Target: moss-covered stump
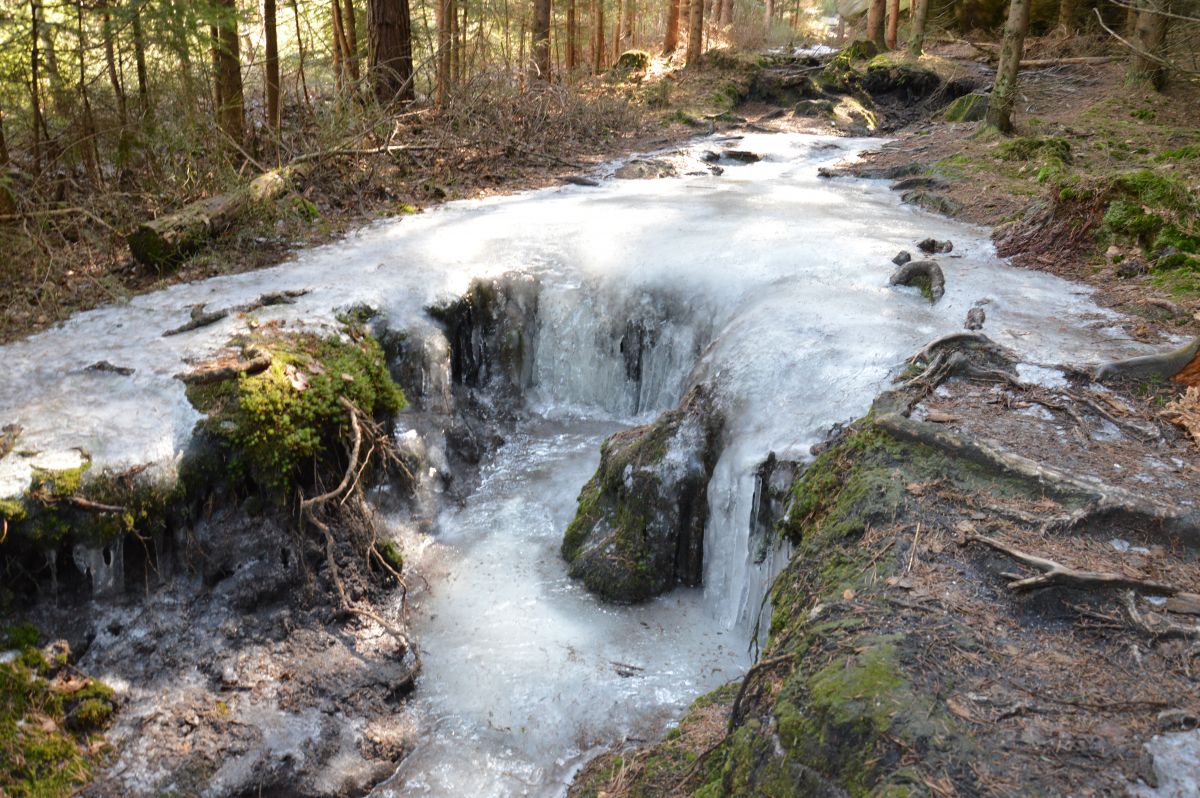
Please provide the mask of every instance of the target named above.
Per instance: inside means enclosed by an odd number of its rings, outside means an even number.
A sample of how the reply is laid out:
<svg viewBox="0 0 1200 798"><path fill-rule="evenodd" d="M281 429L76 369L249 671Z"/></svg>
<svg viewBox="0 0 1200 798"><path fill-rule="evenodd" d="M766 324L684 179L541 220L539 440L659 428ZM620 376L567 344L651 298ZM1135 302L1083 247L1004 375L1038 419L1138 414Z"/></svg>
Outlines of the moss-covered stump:
<svg viewBox="0 0 1200 798"><path fill-rule="evenodd" d="M717 458L717 441L722 422L708 390L702 386L690 391L678 408L664 414L652 424L616 433L602 444L600 467L580 492L578 512L566 531L561 549L571 576L581 580L588 589L606 599L623 603L639 602L669 590L677 584L699 585L702 574L702 553L707 504L707 485Z"/></svg>
<svg viewBox="0 0 1200 798"><path fill-rule="evenodd" d="M651 58L650 54L642 50L627 50L620 55L614 65L614 70L621 72L643 72L649 68L651 62Z"/></svg>
<svg viewBox="0 0 1200 798"><path fill-rule="evenodd" d="M0 641L0 652L6 652L0 664L0 794L17 798L53 798L75 794L79 787L87 782L105 749L97 733L107 725L116 707L114 692L106 685L77 672L68 665L69 651L62 640L38 649L38 632L28 625L9 628Z"/></svg>

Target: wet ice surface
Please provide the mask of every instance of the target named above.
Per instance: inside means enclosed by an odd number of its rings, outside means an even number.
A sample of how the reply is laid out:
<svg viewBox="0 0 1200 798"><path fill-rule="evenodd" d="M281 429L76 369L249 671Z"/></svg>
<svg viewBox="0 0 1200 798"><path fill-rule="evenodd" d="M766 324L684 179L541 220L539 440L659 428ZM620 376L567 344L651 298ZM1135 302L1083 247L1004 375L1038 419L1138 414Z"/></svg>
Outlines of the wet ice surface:
<svg viewBox="0 0 1200 798"><path fill-rule="evenodd" d="M428 577L433 587L414 614L414 632L421 645L424 668L410 711L418 713L421 743L393 780L375 791L377 796L419 795L454 796L559 795L575 770L595 747L628 737L651 739L696 696L738 676L748 664L745 635L713 625L699 590L681 590L637 608L623 608L599 603L568 578L558 552L563 530L574 512L573 497L598 464L598 443L616 428L613 424L572 420L528 425L503 447L464 509L441 517L435 543L409 562Z"/></svg>
<svg viewBox="0 0 1200 798"><path fill-rule="evenodd" d="M254 318L317 325L332 323L333 310L364 302L378 307L392 327L420 337L436 333L422 308L465 291L472 278L522 270L541 282L530 405L562 428L532 426L504 450L479 492L460 513L441 519L437 561L446 574L425 603L419 637L428 643L420 702L435 733L397 778L434 795L554 793L580 756L598 739L643 734L707 687L735 676L766 585L787 552L764 552L749 535L755 468L770 453L801 459L832 423L859 417L905 357L936 336L959 330L970 306L988 298L986 333L1032 361L1084 363L1141 353L1090 300L1086 289L1044 274L1010 269L996 258L985 232L904 207L882 181L820 180L816 170L878 141L753 134L732 145L766 156L756 164L727 163L724 174L550 189L483 201L452 203L413 218L384 222L272 269L178 286L74 317L61 327L0 349L8 378L0 384L0 421L25 427L16 452L0 463L0 495L28 485L29 450L52 454L78 447L91 453L95 470L151 463L169 477L197 418L174 375L247 328L237 313L212 326L165 338L200 302L212 309L242 305L267 292L307 290L293 305L262 308ZM598 605L566 580L556 550L578 491L596 463L598 441L612 425L668 408L696 381L710 381L727 418L726 444L709 487L704 593L680 592L640 610L616 610ZM953 256L939 258L948 282L944 299L932 306L914 290L888 288L892 255L929 236L954 241ZM618 343L634 323L646 333L640 381L630 381ZM131 377L85 369L99 360L137 369ZM612 662L624 660L646 670L621 678ZM693 153L725 145L705 140Z"/></svg>
<svg viewBox="0 0 1200 798"><path fill-rule="evenodd" d="M1130 793L1139 798L1194 798L1200 794L1200 730L1156 735L1145 746L1153 758L1157 786L1153 788L1141 783L1130 786Z"/></svg>

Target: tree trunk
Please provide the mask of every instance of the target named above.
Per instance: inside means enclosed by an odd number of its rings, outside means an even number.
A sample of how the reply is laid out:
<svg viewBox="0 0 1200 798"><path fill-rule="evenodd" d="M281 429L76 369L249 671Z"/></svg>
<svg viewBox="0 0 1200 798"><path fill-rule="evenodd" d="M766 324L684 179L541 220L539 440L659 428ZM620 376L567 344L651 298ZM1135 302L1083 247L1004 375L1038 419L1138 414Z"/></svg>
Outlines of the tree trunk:
<svg viewBox="0 0 1200 798"><path fill-rule="evenodd" d="M533 5L534 14L532 36L532 49L534 72L534 77L544 81L549 81L551 76L550 67L550 0L534 0Z"/></svg>
<svg viewBox="0 0 1200 798"><path fill-rule="evenodd" d="M1013 131L1012 113L1015 103L1017 79L1023 52L1024 39L1028 28L1030 9L1030 0L1011 0L996 76L989 102L985 123L1007 134Z"/></svg>
<svg viewBox="0 0 1200 798"><path fill-rule="evenodd" d="M635 48L637 45L637 40L635 31L637 20L637 0L625 0L624 7L624 21L622 27L621 51L623 51Z"/></svg>
<svg viewBox="0 0 1200 798"><path fill-rule="evenodd" d="M244 105L240 58L240 38L238 34L237 0L218 0L220 14L217 28L218 36L216 58L217 65L216 81L219 99L217 118L221 130L239 145L243 142Z"/></svg>
<svg viewBox="0 0 1200 798"><path fill-rule="evenodd" d="M868 8L867 23L867 36L877 47L881 51L886 48L885 33L885 12L887 0L870 0Z"/></svg>
<svg viewBox="0 0 1200 798"><path fill-rule="evenodd" d="M16 213L15 199L11 190L8 185L9 176L8 172L9 156L4 130L4 113L0 109L0 216L10 216Z"/></svg>
<svg viewBox="0 0 1200 798"><path fill-rule="evenodd" d="M1141 84L1147 84L1157 90L1162 89L1166 82L1167 71L1162 62L1167 37L1170 8L1170 0L1139 0L1135 36L1136 49L1133 56L1129 73L1130 82Z"/></svg>
<svg viewBox="0 0 1200 798"><path fill-rule="evenodd" d="M577 66L577 0L568 0L566 19L566 31L567 39L565 57L565 68L569 75Z"/></svg>
<svg viewBox="0 0 1200 798"><path fill-rule="evenodd" d="M886 42L888 49L895 49L897 45L898 33L898 25L900 13L900 5L899 0L888 0L887 11Z"/></svg>
<svg viewBox="0 0 1200 798"><path fill-rule="evenodd" d="M685 59L687 68L698 66L703 52L703 39L704 5L703 0L689 0L689 20L688 41Z"/></svg>
<svg viewBox="0 0 1200 798"><path fill-rule="evenodd" d="M592 11L593 39L592 44L593 54L593 70L595 74L600 74L604 68L606 53L604 7L604 0L592 0Z"/></svg>
<svg viewBox="0 0 1200 798"><path fill-rule="evenodd" d="M298 6L298 0L291 0L292 7L296 31L296 37L299 61L298 66L298 76L303 94L306 107L311 111L311 102L308 90L305 71L305 52L304 43L300 21L300 14Z"/></svg>
<svg viewBox="0 0 1200 798"><path fill-rule="evenodd" d="M414 99L412 50L411 45L411 24L408 0L368 0L369 73L376 96L381 104L390 104L396 101L410 101Z"/></svg>
<svg viewBox="0 0 1200 798"><path fill-rule="evenodd" d="M449 45L448 52L450 60L450 79L452 84L458 83L461 78L461 54L458 37L459 23L456 0L449 0L448 8L449 26Z"/></svg>
<svg viewBox="0 0 1200 798"><path fill-rule="evenodd" d="M45 126L43 118L42 104L40 90L39 65L39 17L38 0L30 0L31 18L31 39L30 62L31 69L30 90L32 114L32 137L35 172L40 173L42 169L42 131Z"/></svg>
<svg viewBox="0 0 1200 798"><path fill-rule="evenodd" d="M266 172L244 186L229 192L192 203L177 211L141 225L126 239L132 255L141 263L160 269L176 264L181 258L200 247L213 236L227 228L245 211L279 197L289 189L292 181L308 174L312 164L300 164Z"/></svg>
<svg viewBox="0 0 1200 798"><path fill-rule="evenodd" d="M281 121L280 96L280 77L278 47L277 12L277 0L263 0L263 10L265 41L265 76L267 103L267 126L278 134Z"/></svg>
<svg viewBox="0 0 1200 798"><path fill-rule="evenodd" d="M452 44L450 24L450 17L453 12L450 6L450 0L434 0L435 16L435 22L437 29L437 51L435 55L435 69L436 95L438 104L444 106L447 100L450 83L450 53Z"/></svg>
<svg viewBox="0 0 1200 798"><path fill-rule="evenodd" d="M910 36L908 43L908 54L915 58L921 56L923 49L923 44L928 14L929 0L913 0Z"/></svg>
<svg viewBox="0 0 1200 798"><path fill-rule="evenodd" d="M1080 0L1060 0L1058 26L1066 32L1074 34L1078 32L1079 24L1079 18Z"/></svg>
<svg viewBox="0 0 1200 798"><path fill-rule="evenodd" d="M664 40L663 55L670 55L678 48L678 40L680 16L680 0L668 0L668 10Z"/></svg>
<svg viewBox="0 0 1200 798"><path fill-rule="evenodd" d="M617 6L614 17L613 22L612 53L612 63L616 63L621 52L621 47L623 39L622 28L622 23L624 16L625 0L617 0Z"/></svg>
<svg viewBox="0 0 1200 798"><path fill-rule="evenodd" d="M335 82L339 96L346 91L348 82L348 68L345 57L345 34L340 0L331 0L330 14L332 38L332 54Z"/></svg>
<svg viewBox="0 0 1200 798"><path fill-rule="evenodd" d="M720 0L720 9L718 23L723 27L729 27L732 23L732 10L733 0Z"/></svg>
<svg viewBox="0 0 1200 798"><path fill-rule="evenodd" d="M93 185L99 185L101 181L99 165L98 136L87 88L85 53L88 49L83 20L84 15L82 2L76 5L77 21L77 49L78 79L77 89L81 110L81 135L79 145L86 170Z"/></svg>
<svg viewBox="0 0 1200 798"><path fill-rule="evenodd" d="M102 31L105 59L110 84L113 90L117 105L119 122L123 132L128 125L128 119L127 102L124 89L117 71L114 48L111 17L106 3L102 15Z"/></svg>
<svg viewBox="0 0 1200 798"><path fill-rule="evenodd" d="M342 19L345 49L345 56L344 60L348 68L350 79L356 83L361 77L356 15L353 0L344 0Z"/></svg>
<svg viewBox="0 0 1200 798"><path fill-rule="evenodd" d="M148 120L152 120L154 116L154 110L150 103L148 77L145 49L145 42L141 22L140 3L134 3L130 10L131 32L133 41L138 87L138 94L143 117Z"/></svg>

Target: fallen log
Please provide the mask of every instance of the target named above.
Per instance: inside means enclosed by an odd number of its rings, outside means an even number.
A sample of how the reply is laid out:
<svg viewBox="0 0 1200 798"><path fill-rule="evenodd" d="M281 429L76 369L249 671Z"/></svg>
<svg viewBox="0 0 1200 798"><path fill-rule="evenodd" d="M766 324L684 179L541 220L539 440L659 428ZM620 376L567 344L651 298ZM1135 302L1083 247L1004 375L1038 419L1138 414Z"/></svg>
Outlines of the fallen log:
<svg viewBox="0 0 1200 798"><path fill-rule="evenodd" d="M287 192L294 181L307 175L311 168L310 164L293 164L263 173L245 185L228 192L194 202L176 211L141 224L126 239L132 254L139 262L160 269L167 268L230 225L245 211L275 199Z"/></svg>
<svg viewBox="0 0 1200 798"><path fill-rule="evenodd" d="M253 375L263 372L272 365L273 358L270 352L252 345L245 352L249 359L236 361L220 360L204 365L189 373L179 373L175 377L188 385L205 385L237 378L242 375Z"/></svg>

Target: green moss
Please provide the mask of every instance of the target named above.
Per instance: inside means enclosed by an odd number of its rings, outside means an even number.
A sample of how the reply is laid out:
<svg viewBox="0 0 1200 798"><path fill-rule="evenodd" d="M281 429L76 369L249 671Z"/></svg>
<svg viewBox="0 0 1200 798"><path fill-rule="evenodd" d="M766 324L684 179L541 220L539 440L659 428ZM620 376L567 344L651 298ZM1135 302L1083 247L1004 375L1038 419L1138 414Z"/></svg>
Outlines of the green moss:
<svg viewBox="0 0 1200 798"><path fill-rule="evenodd" d="M316 465L338 452L341 442L350 438L348 413L341 403L345 398L363 413L373 416L392 415L407 406L402 390L391 380L380 345L370 336L355 329L353 337L321 337L306 333L257 338L246 346L264 348L272 354L272 364L261 373L189 390L189 398L198 409L210 415L204 425L232 452L231 467L281 499L287 498L295 485L311 475L304 467Z"/></svg>
<svg viewBox="0 0 1200 798"><path fill-rule="evenodd" d="M1162 162L1176 160L1193 160L1200 159L1200 143L1196 144L1192 144L1166 151L1156 156L1153 160L1156 162Z"/></svg>
<svg viewBox="0 0 1200 798"><path fill-rule="evenodd" d="M997 157L1004 160L1027 162L1037 159L1048 161L1052 160L1067 164L1072 163L1072 152L1070 144L1066 139L1055 137L1023 137L1005 141L997 146L995 152Z"/></svg>
<svg viewBox="0 0 1200 798"><path fill-rule="evenodd" d="M6 649L30 649L38 645L40 634L36 627L27 623L21 623L5 628L2 647Z"/></svg>
<svg viewBox="0 0 1200 798"><path fill-rule="evenodd" d="M972 92L956 99L946 106L941 113L943 119L952 122L973 122L982 121L985 117L988 105L988 95Z"/></svg>
<svg viewBox="0 0 1200 798"><path fill-rule="evenodd" d="M1176 178L1148 169L1143 169L1122 174L1115 177L1112 182L1113 188L1127 194L1143 204L1178 211L1191 210L1194 206L1194 201L1186 185Z"/></svg>
<svg viewBox="0 0 1200 798"><path fill-rule="evenodd" d="M1102 221L1104 229L1112 236L1131 238L1146 247L1155 238L1165 225L1165 220L1159 215L1145 211L1141 205L1124 200L1114 200L1108 207Z"/></svg>
<svg viewBox="0 0 1200 798"><path fill-rule="evenodd" d="M376 547L382 557L392 568L398 572L402 572L404 568L404 560L402 554L399 549L393 542L385 540L376 543Z"/></svg>
<svg viewBox="0 0 1200 798"><path fill-rule="evenodd" d="M108 723L116 707L112 688L95 681L73 693L63 693L56 690L51 678L66 663L52 662L31 644L24 647L20 658L0 665L0 794L20 798L54 798L73 794L89 779L101 748L92 745L90 735ZM18 637L25 643L34 638L23 627ZM12 641L13 629L7 634Z"/></svg>

